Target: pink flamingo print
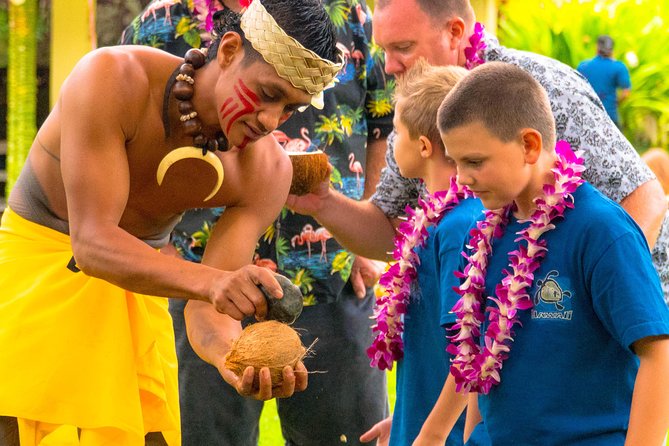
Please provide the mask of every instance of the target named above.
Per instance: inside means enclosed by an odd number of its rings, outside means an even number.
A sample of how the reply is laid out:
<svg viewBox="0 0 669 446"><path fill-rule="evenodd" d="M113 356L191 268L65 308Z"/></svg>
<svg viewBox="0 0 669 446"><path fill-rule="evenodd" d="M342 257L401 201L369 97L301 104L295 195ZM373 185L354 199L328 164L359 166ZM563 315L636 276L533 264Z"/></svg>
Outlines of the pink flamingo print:
<svg viewBox="0 0 669 446"><path fill-rule="evenodd" d="M351 54L350 50L344 45L343 44L338 42L336 45L342 56L343 62L343 67L340 73L339 72L339 76L344 75L346 71L346 67Z"/></svg>
<svg viewBox="0 0 669 446"><path fill-rule="evenodd" d="M170 7L175 4L180 2L180 0L159 0L151 5L144 13L141 17L141 21L144 22L148 18L149 14L153 14L153 19L156 20L156 11L161 8L164 8L165 14L164 23L171 23L171 18Z"/></svg>
<svg viewBox="0 0 669 446"><path fill-rule="evenodd" d="M359 191L361 187L360 179L360 175L364 172L362 166L360 162L355 160L355 154L350 152L348 156L349 164L348 168L351 172L356 174L356 186Z"/></svg>
<svg viewBox="0 0 669 446"><path fill-rule="evenodd" d="M273 132L272 130L272 134L278 143L283 147L285 147L285 144L291 139L282 131L278 130L274 130Z"/></svg>
<svg viewBox="0 0 669 446"><path fill-rule="evenodd" d="M311 244L312 240L311 239L314 232L312 224L306 224L302 229L301 233L299 235L295 235L291 240L291 245L294 249L297 243L300 246L306 243L308 252L308 258L311 258Z"/></svg>
<svg viewBox="0 0 669 446"><path fill-rule="evenodd" d="M309 148L311 144L311 140L309 137L309 132L307 128L303 127L299 130L302 138L297 138L289 139L286 143L284 147L285 150L291 152L305 152Z"/></svg>
<svg viewBox="0 0 669 446"><path fill-rule="evenodd" d="M312 224L306 224L302 229L301 233L294 236L291 240L291 245L293 248L297 245L307 244L308 258L311 258L311 243L321 242L321 252L318 260L327 261L327 249L326 242L333 237L326 228L320 227L314 231Z"/></svg>
<svg viewBox="0 0 669 446"><path fill-rule="evenodd" d="M355 7L356 13L358 17L360 24L363 25L366 23L367 15L364 11L361 4L359 2Z"/></svg>
<svg viewBox="0 0 669 446"><path fill-rule="evenodd" d="M267 268L274 272L276 272L278 268L277 264L272 260L267 258L261 258L258 253L255 253L253 259L253 263L254 265Z"/></svg>
<svg viewBox="0 0 669 446"><path fill-rule="evenodd" d="M315 242L319 241L321 244L321 254L318 261L327 261L327 251L326 244L327 240L331 239L333 237L326 228L320 227L314 231L311 235L311 242Z"/></svg>
<svg viewBox="0 0 669 446"><path fill-rule="evenodd" d="M360 64L361 61L364 60L364 54L358 49L354 49L351 53L351 58L354 59L356 68L358 68Z"/></svg>

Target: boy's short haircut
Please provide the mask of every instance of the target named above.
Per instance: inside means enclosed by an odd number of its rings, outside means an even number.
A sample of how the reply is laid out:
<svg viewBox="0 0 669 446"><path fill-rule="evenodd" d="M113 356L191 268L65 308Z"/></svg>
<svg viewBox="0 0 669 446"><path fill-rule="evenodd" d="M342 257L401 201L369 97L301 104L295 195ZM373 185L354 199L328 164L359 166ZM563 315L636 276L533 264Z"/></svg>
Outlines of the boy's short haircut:
<svg viewBox="0 0 669 446"><path fill-rule="evenodd" d="M395 94L395 102L404 101L399 118L408 129L410 137L415 140L422 135L428 137L432 144L443 146L437 125L437 112L444 98L460 79L469 73L465 69L457 66L431 66L424 59L420 59L398 79Z"/></svg>
<svg viewBox="0 0 669 446"><path fill-rule="evenodd" d="M444 134L453 129L474 123L479 121L494 136L504 142L510 142L519 136L519 132L525 128L535 129L541 134L544 148L553 150L556 140L554 119L546 91L533 77L523 70L513 65L500 62L488 62L477 67L453 88L440 106L437 120L440 133Z"/></svg>

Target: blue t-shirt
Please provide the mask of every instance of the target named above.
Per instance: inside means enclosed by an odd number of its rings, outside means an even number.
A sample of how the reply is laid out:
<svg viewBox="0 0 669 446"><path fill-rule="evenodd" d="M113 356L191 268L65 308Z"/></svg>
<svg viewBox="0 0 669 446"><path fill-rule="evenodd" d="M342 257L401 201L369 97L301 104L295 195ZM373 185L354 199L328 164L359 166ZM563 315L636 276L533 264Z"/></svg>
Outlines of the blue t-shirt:
<svg viewBox="0 0 669 446"><path fill-rule="evenodd" d="M626 212L586 182L574 194L575 208L565 212L564 219L558 221L555 229L544 234L548 250L545 258L535 273L534 281L529 291L535 307L520 314L521 326L516 326L511 352L501 371L501 383L493 387L488 395L479 395L480 410L493 444L613 446L624 444L630 413L632 393L639 361L631 349L632 343L644 337L669 334L669 311L663 300L658 276L652 265L649 249L643 233ZM490 296L502 278L502 270L508 267L508 253L517 248L516 233L526 226L511 218L502 238L494 240L486 281L486 291Z"/></svg>
<svg viewBox="0 0 669 446"><path fill-rule="evenodd" d="M409 445L413 442L438 398L448 373L449 365L449 356L445 350L447 344L446 333L439 323L440 305L440 287L451 287L457 284L457 279L453 274L459 263L459 253L462 248L462 243L472 222L481 214L482 206L478 199L468 199L463 201L446 215L437 227L428 228L429 236L424 247L418 249L421 264L417 267L418 277L404 320L405 328L403 336L404 346L404 359L397 362L396 391L397 398L395 405L390 442L390 446L402 446ZM464 423L464 415L450 434L446 446L462 446ZM468 444L487 445L487 442L474 443L470 441Z"/></svg>
<svg viewBox="0 0 669 446"><path fill-rule="evenodd" d="M585 76L601 100L608 114L614 122L618 123L617 102L617 89L627 89L631 88L630 77L628 69L622 62L609 58L598 56L580 63L576 70Z"/></svg>

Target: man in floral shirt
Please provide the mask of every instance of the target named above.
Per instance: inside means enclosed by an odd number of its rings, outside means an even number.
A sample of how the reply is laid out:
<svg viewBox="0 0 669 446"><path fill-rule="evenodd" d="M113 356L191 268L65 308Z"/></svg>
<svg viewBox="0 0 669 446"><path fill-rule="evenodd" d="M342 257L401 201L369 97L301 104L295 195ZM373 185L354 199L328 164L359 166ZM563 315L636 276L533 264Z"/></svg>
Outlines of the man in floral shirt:
<svg viewBox="0 0 669 446"><path fill-rule="evenodd" d="M285 210L260 240L254 263L268 267L290 278L303 291L305 308L295 324L305 345L312 345L314 355L304 361L307 368L314 372L305 391L277 403L283 434L288 445L315 445L358 444L358 437L387 414L385 374L369 367L365 350L371 341L370 318L375 297L363 282L370 286L378 274L369 260L357 258L343 248L315 219ZM324 3L337 30L338 44L346 63L334 88L325 92L324 110L307 109L304 113L297 113L275 132L275 137L288 151L324 150L332 165L331 186L347 197L356 201L368 197L378 179L386 147L386 137L392 128L392 79L384 74L382 54L371 42L371 15L364 0L332 0ZM257 445L258 423L262 402L241 397L220 379L218 371L199 359L188 343L183 320L183 305L173 300L170 310L174 319L178 350L183 445ZM181 56L192 46L206 45L209 0L156 0L125 29L122 43L152 45ZM200 209L187 213L172 235L172 244L180 255L192 261L200 261L212 225L223 210ZM240 9L236 0L225 4L231 9Z"/></svg>

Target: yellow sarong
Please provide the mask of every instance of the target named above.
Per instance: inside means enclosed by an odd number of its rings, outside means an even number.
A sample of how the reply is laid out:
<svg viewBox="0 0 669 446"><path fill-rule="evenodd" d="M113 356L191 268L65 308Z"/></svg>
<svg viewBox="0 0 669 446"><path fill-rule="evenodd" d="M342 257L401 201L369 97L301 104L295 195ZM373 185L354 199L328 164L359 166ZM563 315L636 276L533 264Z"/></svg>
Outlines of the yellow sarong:
<svg viewBox="0 0 669 446"><path fill-rule="evenodd" d="M40 444L41 437L55 430L54 435L61 435L67 430L73 432L73 444L144 445L144 435L149 432L161 432L170 446L180 444L177 368L172 322L167 309L167 299L129 292L102 280L69 270L67 266L72 256L70 238L66 235L26 220L7 208L0 227L0 415L18 417L23 446L27 429L36 435L28 444ZM37 432L45 426L53 426L42 433ZM71 444L62 440L54 444ZM59 425L73 429L57 429Z"/></svg>

